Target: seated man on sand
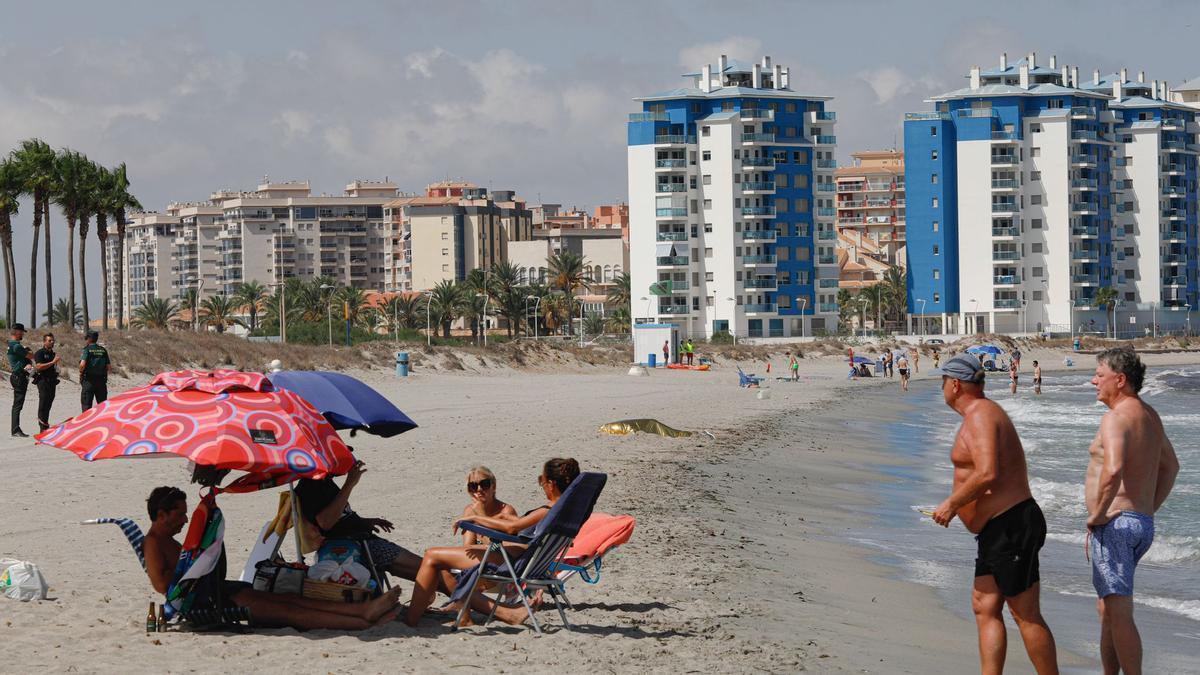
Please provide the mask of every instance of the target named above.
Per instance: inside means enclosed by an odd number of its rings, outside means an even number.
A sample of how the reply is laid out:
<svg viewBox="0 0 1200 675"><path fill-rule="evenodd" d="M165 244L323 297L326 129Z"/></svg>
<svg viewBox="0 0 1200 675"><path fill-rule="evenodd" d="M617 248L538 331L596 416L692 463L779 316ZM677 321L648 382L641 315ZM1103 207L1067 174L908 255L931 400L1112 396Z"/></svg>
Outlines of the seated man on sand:
<svg viewBox="0 0 1200 675"><path fill-rule="evenodd" d="M439 590L447 594L452 594L456 586L456 578L450 570L465 570L480 564L487 551L487 545L434 548L427 550L421 561L406 619L409 626L416 626L422 615L432 603L435 595ZM548 502L514 519L505 519L475 515L464 517L461 521L473 522L488 528L507 533L530 535L581 471L577 461L570 458L555 458L547 461L538 477L538 481ZM520 625L527 617L523 607L499 605L496 609L495 617L507 623ZM471 608L482 613L490 612L494 603L479 594L471 598ZM524 553L526 545L515 544L503 544L507 555L514 560ZM494 553L488 562L501 562L502 558Z"/></svg>
<svg viewBox="0 0 1200 675"><path fill-rule="evenodd" d="M332 602L288 594L279 594L257 591L245 582L224 581L224 596L234 605L249 609L253 624L257 626L307 629L361 630L394 620L399 612L399 589L395 589L368 602L360 603ZM182 546L174 538L188 521L185 492L175 487L158 487L152 491L147 501L148 513L153 522L143 541L146 571L156 591L165 595L174 574Z"/></svg>
<svg viewBox="0 0 1200 675"><path fill-rule="evenodd" d="M350 495L366 470L364 462L358 460L347 474L340 489L331 477L320 480L302 479L297 482L295 492L300 501L300 507L303 518L316 526L322 537L333 539L364 539L374 565L379 569L408 580L414 580L421 558L405 548L374 534L379 531L390 532L394 528L391 522L381 518L364 518L355 513L349 506Z"/></svg>

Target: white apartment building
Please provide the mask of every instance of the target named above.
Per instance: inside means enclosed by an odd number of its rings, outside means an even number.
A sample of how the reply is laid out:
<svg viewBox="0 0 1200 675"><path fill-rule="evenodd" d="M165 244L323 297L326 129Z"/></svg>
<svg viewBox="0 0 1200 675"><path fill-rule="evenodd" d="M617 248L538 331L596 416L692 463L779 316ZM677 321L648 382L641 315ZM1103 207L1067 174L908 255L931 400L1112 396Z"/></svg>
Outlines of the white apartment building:
<svg viewBox="0 0 1200 675"><path fill-rule="evenodd" d="M132 310L152 297L171 298L174 276L171 270L176 236L181 218L177 215L152 212L143 212L127 216L125 247L125 278L123 298L119 296L116 274L118 270L117 259L118 240L115 225L110 226L110 235L107 240L107 250L109 278L108 289L110 311L115 314L120 302L127 321L132 318Z"/></svg>
<svg viewBox="0 0 1200 675"><path fill-rule="evenodd" d="M707 63L686 86L639 98L643 112L631 114L628 126L629 231L634 323L675 323L683 336L708 337L725 331L744 337L788 337L836 330L838 278L835 223L835 114L825 108L829 97L798 93L790 87L790 70L764 57L760 63L746 64L721 56L715 68Z"/></svg>

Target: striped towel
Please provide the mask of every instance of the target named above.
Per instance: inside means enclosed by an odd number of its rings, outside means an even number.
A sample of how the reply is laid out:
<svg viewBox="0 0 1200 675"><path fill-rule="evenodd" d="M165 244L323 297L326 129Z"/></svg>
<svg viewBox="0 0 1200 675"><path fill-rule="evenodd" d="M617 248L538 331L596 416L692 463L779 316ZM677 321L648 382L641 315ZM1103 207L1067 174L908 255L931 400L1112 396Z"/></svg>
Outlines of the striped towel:
<svg viewBox="0 0 1200 675"><path fill-rule="evenodd" d="M145 562L143 549L144 535L141 529L132 519L126 518L98 518L83 521L84 524L97 524L112 523L118 525L126 537L130 545L136 554L143 569L145 569Z"/></svg>

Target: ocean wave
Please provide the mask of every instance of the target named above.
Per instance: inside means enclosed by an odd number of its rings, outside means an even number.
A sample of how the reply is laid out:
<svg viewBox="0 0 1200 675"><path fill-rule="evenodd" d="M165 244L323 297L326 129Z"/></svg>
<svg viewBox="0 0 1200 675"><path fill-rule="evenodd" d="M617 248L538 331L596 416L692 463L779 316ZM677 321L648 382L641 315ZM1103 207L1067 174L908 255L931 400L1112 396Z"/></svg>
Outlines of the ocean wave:
<svg viewBox="0 0 1200 675"><path fill-rule="evenodd" d="M1037 477L1031 477L1029 482L1031 491L1038 504L1047 515L1052 517L1059 516L1067 518L1073 518L1086 519L1087 512L1084 496L1084 485L1080 483L1069 483L1049 480Z"/></svg>
<svg viewBox="0 0 1200 675"><path fill-rule="evenodd" d="M1160 609L1187 617L1193 620L1200 621L1200 600L1182 600L1152 596L1138 595L1135 591L1134 599L1136 603Z"/></svg>
<svg viewBox="0 0 1200 675"><path fill-rule="evenodd" d="M1200 537L1160 535L1155 537L1151 547L1143 557L1141 562L1156 566L1169 567L1182 563L1200 559ZM1081 531L1069 533L1053 532L1047 535L1048 539L1077 547L1081 550L1086 538L1086 532Z"/></svg>

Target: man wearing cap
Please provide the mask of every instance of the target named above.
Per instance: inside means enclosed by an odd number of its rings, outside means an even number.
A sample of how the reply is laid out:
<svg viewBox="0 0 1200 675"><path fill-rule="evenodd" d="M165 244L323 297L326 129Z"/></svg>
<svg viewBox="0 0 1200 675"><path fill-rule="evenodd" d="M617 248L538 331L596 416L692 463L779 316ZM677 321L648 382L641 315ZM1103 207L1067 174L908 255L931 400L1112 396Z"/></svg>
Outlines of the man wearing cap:
<svg viewBox="0 0 1200 675"><path fill-rule="evenodd" d="M1007 647L1007 636L1002 611L1006 604L1019 629L1027 652L1038 674L1058 673L1054 638L1040 613L1038 553L1046 537L1046 521L1030 490L1024 451L1013 424L1003 409L984 395L984 369L974 354L957 354L934 373L941 375L944 402L964 418L950 453L954 469L952 494L932 513L933 520L946 528L956 515L969 532L975 533L978 544L972 602L977 625L982 673L1002 673Z"/></svg>
<svg viewBox="0 0 1200 675"><path fill-rule="evenodd" d="M97 331L88 331L86 338L86 344L82 352L79 367L81 382L81 400L82 410L86 411L92 407L93 403L103 403L107 398L107 378L111 368L108 354L105 348L97 343L99 335Z"/></svg>
<svg viewBox="0 0 1200 675"><path fill-rule="evenodd" d="M43 335L43 348L34 353L33 362L33 382L37 388L39 396L38 411L38 423L40 431L46 431L49 427L49 417L59 381L59 376L57 368L61 358L54 350L55 344L55 336L48 332Z"/></svg>
<svg viewBox="0 0 1200 675"><path fill-rule="evenodd" d="M29 369L31 362L29 357L31 352L29 348L22 344L26 328L20 323L14 323L12 327L11 338L8 343L7 357L11 372L10 379L14 396L11 412L11 436L21 438L28 436L20 429L20 415L24 404L30 377Z"/></svg>

